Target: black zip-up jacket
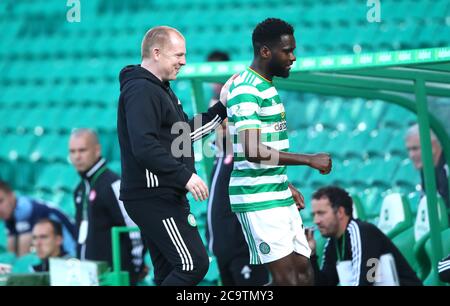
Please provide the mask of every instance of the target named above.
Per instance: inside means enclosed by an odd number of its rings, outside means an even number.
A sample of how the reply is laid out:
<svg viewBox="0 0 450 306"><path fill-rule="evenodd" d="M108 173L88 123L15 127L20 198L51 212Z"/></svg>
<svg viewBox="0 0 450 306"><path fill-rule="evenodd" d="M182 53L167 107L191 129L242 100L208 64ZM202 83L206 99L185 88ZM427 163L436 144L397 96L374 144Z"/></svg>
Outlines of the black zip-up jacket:
<svg viewBox="0 0 450 306"><path fill-rule="evenodd" d="M315 271L315 284L322 286L335 286L339 283L339 279L336 267L338 256L337 252L340 252L344 261L351 261L352 267L353 285L358 286L366 286L373 285L374 267L374 259L379 259L382 255L390 253L394 258L400 286L421 286L422 284L402 254L386 235L383 234L375 225L358 220L352 219L347 226L344 237L341 237L338 241L334 238L329 238L324 248L323 260L321 269L319 269L316 255L311 256L311 262Z"/></svg>
<svg viewBox="0 0 450 306"><path fill-rule="evenodd" d="M205 113L197 115L190 121L184 112L180 102L170 87L169 82L162 82L150 72L139 65L132 65L124 68L120 73L120 94L118 112L117 127L121 153L122 178L120 200L129 200L146 198L165 193L175 193L179 195L185 195L188 191L184 188L195 170L192 142L210 134L226 117L226 108L222 103L218 103L213 106ZM176 122L184 123L185 127L184 133L179 128L172 129ZM178 148L186 154L179 154Z"/></svg>
<svg viewBox="0 0 450 306"><path fill-rule="evenodd" d="M83 173L79 173L81 180L74 192L74 199L76 211L76 226L78 233L77 237L79 237L80 227L83 220L88 220L88 228L86 240L83 244L78 243L77 250L77 258L84 260L105 261L112 267L112 244L111 231L114 226L125 226L132 227L136 226L127 214L122 202L119 201L120 177L115 173L107 168L106 161L104 158L100 158L90 169ZM132 232L120 235L121 259L121 269L132 273L131 278L142 269L143 258L143 244L138 232Z"/></svg>

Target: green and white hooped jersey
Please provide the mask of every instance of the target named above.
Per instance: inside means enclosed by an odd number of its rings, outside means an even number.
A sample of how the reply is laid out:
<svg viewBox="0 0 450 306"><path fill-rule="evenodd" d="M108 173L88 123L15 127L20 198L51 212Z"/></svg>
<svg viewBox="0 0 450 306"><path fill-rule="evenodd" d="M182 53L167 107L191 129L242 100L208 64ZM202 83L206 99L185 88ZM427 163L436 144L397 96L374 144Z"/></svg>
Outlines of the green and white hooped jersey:
<svg viewBox="0 0 450 306"><path fill-rule="evenodd" d="M238 136L239 132L248 129L261 129L261 143L276 150L287 152L289 147L285 110L277 91L271 82L262 77L249 67L235 79L229 90L227 106L227 113L229 121L229 132L233 142L234 164L230 180L229 193L232 212L244 212L255 211L284 206L288 206L294 203L288 184L287 171L286 166L278 166L264 165L247 161L244 156L243 147Z"/></svg>

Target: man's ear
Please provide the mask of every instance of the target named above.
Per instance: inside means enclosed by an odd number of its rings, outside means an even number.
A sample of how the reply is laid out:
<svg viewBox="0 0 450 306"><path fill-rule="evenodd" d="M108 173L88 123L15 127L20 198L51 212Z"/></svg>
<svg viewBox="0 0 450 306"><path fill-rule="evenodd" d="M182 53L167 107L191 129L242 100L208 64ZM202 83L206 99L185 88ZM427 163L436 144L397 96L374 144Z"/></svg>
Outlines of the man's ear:
<svg viewBox="0 0 450 306"><path fill-rule="evenodd" d="M342 217L346 216L345 208L343 206L339 206L338 209L338 215L339 219L344 218Z"/></svg>
<svg viewBox="0 0 450 306"><path fill-rule="evenodd" d="M56 235L56 237L57 245L61 246L63 243L63 237L59 235Z"/></svg>
<svg viewBox="0 0 450 306"><path fill-rule="evenodd" d="M101 146L100 144L96 144L95 149L95 153L97 158L99 158L101 155Z"/></svg>
<svg viewBox="0 0 450 306"><path fill-rule="evenodd" d="M153 55L153 58L157 61L159 60L160 54L161 56L160 49L158 48L153 48L151 51Z"/></svg>
<svg viewBox="0 0 450 306"><path fill-rule="evenodd" d="M263 45L260 49L260 54L261 58L266 59L271 59L271 50L265 45Z"/></svg>

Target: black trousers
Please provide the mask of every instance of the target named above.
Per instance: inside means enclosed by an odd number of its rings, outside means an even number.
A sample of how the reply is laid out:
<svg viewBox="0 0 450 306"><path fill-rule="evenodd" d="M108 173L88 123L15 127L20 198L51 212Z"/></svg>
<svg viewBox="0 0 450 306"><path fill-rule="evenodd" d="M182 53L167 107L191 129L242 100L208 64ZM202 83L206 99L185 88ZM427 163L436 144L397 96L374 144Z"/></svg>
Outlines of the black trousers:
<svg viewBox="0 0 450 306"><path fill-rule="evenodd" d="M269 276L269 272L264 265L249 265L250 258L248 254L242 254L241 256L237 256L226 262L221 262L218 257L218 264L223 287L224 286L261 286L269 284L270 280Z"/></svg>
<svg viewBox="0 0 450 306"><path fill-rule="evenodd" d="M158 196L142 200L124 201L124 205L128 214L131 218L139 227L143 238L148 248L154 268L155 282L157 285L180 286L189 286L196 285L203 279L207 272L209 267L209 258L200 236L197 228L190 214L189 204L186 197L173 194L165 194Z"/></svg>

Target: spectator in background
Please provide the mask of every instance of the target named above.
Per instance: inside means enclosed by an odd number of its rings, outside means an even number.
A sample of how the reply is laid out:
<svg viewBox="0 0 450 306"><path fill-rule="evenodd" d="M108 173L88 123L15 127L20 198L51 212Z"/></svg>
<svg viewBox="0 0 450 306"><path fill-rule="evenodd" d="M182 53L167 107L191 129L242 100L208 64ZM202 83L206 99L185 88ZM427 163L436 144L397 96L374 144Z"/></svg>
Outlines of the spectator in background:
<svg viewBox="0 0 450 306"><path fill-rule="evenodd" d="M228 191L231 172L233 169L233 158L232 145L228 136L226 138L226 124L227 118L216 131L216 138L214 147L216 151L216 156L212 173L212 183L210 187L210 195L207 212L208 229L206 234L210 253L216 256L222 283L225 286L241 286L246 285L259 286L269 283L269 275L267 269L262 265L249 265L250 259L249 251L239 221L236 216L231 210ZM219 51L214 51L208 57L208 61L229 61L229 57L226 53ZM219 101L220 92L223 84L214 83L213 86L213 97L210 104L210 107Z"/></svg>
<svg viewBox="0 0 450 306"><path fill-rule="evenodd" d="M445 159L441 145L435 134L430 130L431 137L432 153L433 162L435 166L436 184L437 190L446 203L447 210L450 214L449 184L448 183L449 169ZM405 139L406 147L408 151L409 157L413 163L415 168L420 171L422 190L425 191L422 156L421 155L421 146L420 141L419 128L417 124L415 124L408 129Z"/></svg>
<svg viewBox="0 0 450 306"><path fill-rule="evenodd" d="M56 208L50 207L44 203L26 196L17 196L6 182L0 180L0 219L4 220L6 225L8 240L8 250L15 253L17 256L21 256L29 252L32 244L32 236L31 231L38 220L45 218L53 220L62 224L63 229L64 245L65 250L71 255L75 255L75 229L73 224L66 215Z"/></svg>
<svg viewBox="0 0 450 306"><path fill-rule="evenodd" d="M308 242L312 251L311 259L315 272L315 284L333 286L338 284L345 285L373 285L375 281L374 265L374 259L378 259L385 254L392 254L394 259L400 285L421 285L420 281L403 256L392 242L377 227L372 224L353 219L352 214L353 204L352 199L346 191L337 187L330 186L319 189L313 194L312 207L314 222L317 226L322 236L328 238L324 250L322 266L320 270L317 263L316 246L312 231L307 231Z"/></svg>
<svg viewBox="0 0 450 306"><path fill-rule="evenodd" d="M41 263L32 267L35 272L49 272L49 258L54 257L68 257L65 251L62 246L63 242L62 228L61 224L53 220L47 219L40 219L34 226L32 231L32 235L33 245L35 249L37 256L41 259Z"/></svg>
<svg viewBox="0 0 450 306"><path fill-rule="evenodd" d="M119 199L120 179L118 175L107 168L106 161L101 155L101 148L97 134L92 130L83 128L74 131L71 135L69 143L69 151L70 159L80 176L81 180L74 192L74 198L76 209L76 226L78 233L77 257L82 260L106 261L112 268L112 252L111 229L116 226L122 226L137 227L125 211L123 204ZM143 263L143 246L139 232L131 232L127 234L122 234L120 238L121 246L121 269L130 272L130 278L131 284L136 284L145 267Z"/></svg>

